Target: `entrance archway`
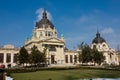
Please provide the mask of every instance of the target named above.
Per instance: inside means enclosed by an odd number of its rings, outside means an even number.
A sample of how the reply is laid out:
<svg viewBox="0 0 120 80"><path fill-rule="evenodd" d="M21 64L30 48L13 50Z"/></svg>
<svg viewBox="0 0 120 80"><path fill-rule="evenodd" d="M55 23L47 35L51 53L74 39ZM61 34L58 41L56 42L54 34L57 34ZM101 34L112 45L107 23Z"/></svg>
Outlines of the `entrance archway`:
<svg viewBox="0 0 120 80"><path fill-rule="evenodd" d="M54 64L55 62L55 56L53 55L51 55L51 64Z"/></svg>

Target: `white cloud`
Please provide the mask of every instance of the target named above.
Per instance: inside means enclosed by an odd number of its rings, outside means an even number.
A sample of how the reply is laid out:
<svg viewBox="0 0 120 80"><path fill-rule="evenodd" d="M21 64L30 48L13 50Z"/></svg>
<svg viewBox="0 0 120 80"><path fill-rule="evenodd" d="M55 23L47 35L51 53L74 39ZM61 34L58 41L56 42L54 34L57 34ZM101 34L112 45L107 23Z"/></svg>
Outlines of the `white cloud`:
<svg viewBox="0 0 120 80"><path fill-rule="evenodd" d="M106 28L101 31L102 34L110 34L114 32L114 30L113 29L109 27L110 28Z"/></svg>
<svg viewBox="0 0 120 80"><path fill-rule="evenodd" d="M42 16L44 9L42 8L40 8L36 10L37 17L37 21L40 21L38 20L42 19ZM46 10L47 14L47 18L50 20L52 20L52 16L51 13Z"/></svg>

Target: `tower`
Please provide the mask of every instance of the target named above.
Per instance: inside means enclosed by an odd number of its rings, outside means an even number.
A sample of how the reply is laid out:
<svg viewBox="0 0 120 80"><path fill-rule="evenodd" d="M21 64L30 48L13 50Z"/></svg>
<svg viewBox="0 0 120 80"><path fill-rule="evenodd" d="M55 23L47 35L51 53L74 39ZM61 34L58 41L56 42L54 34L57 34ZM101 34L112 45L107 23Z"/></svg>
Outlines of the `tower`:
<svg viewBox="0 0 120 80"><path fill-rule="evenodd" d="M32 37L32 38L26 41L25 47L28 51L29 50L35 45L38 49L39 50L42 52L45 48L47 48L46 55L47 62L50 64L63 64L64 62L64 47L65 45L64 38L58 38L57 36L57 32L54 26L51 21L47 18L47 13L45 9L44 10L42 15L42 19L40 21L36 22L36 24L33 30Z"/></svg>
<svg viewBox="0 0 120 80"><path fill-rule="evenodd" d="M118 65L118 58L116 54L114 49L110 48L109 47L107 43L104 38L103 39L98 31L97 30L96 36L92 41L92 42L91 48L95 48L99 51L102 52L105 57L105 60L103 64L114 65Z"/></svg>
<svg viewBox="0 0 120 80"><path fill-rule="evenodd" d="M57 38L57 33L56 29L55 29L53 24L51 22L47 17L47 14L45 8L42 16L42 19L40 21L36 22L36 23L35 27L33 31L32 39L39 40L41 40L53 37Z"/></svg>

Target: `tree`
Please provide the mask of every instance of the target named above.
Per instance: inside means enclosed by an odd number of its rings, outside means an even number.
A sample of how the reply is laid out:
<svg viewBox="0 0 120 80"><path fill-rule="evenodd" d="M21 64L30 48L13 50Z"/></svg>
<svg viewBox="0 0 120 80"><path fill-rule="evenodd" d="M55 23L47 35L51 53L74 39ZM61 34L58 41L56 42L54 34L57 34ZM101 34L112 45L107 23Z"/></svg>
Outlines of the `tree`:
<svg viewBox="0 0 120 80"><path fill-rule="evenodd" d="M104 60L105 58L101 52L100 52L95 48L91 49L89 45L81 43L83 44L79 46L79 49L83 50L82 51L82 53L79 53L79 61L83 63L88 63L89 62L96 63L100 65Z"/></svg>
<svg viewBox="0 0 120 80"><path fill-rule="evenodd" d="M84 63L91 62L92 61L91 48L90 49L89 45L85 44L82 49L82 54L81 55L83 64Z"/></svg>
<svg viewBox="0 0 120 80"><path fill-rule="evenodd" d="M99 52L95 47L94 49L93 47L92 52L94 55L93 59L94 63L96 63L100 65L103 61L104 63L105 58L102 53L103 52Z"/></svg>
<svg viewBox="0 0 120 80"><path fill-rule="evenodd" d="M34 64L35 65L42 63L46 62L45 61L45 54L44 53L39 51L36 46L34 46L31 48L30 61L30 62Z"/></svg>
<svg viewBox="0 0 120 80"><path fill-rule="evenodd" d="M84 42L82 42L82 43L78 45L78 49L81 50L79 49L83 49L84 45Z"/></svg>
<svg viewBox="0 0 120 80"><path fill-rule="evenodd" d="M84 46L84 42L83 42L79 45L78 46L78 51L79 57L78 55L79 62L82 62L83 61L82 56L83 56L81 52L81 50L82 50Z"/></svg>
<svg viewBox="0 0 120 80"><path fill-rule="evenodd" d="M20 51L19 52L18 59L20 64L23 64L23 67L25 63L28 63L29 59L29 55L27 51L24 47L21 47Z"/></svg>

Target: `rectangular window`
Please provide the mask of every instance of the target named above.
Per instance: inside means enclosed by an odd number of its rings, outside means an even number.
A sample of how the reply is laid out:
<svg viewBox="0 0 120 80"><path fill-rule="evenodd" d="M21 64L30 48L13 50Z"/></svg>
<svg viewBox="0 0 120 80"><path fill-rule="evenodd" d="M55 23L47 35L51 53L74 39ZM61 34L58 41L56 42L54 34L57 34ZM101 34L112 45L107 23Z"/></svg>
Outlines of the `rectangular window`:
<svg viewBox="0 0 120 80"><path fill-rule="evenodd" d="M40 36L43 36L42 32L40 32Z"/></svg>
<svg viewBox="0 0 120 80"><path fill-rule="evenodd" d="M65 62L68 63L68 55L65 55Z"/></svg>
<svg viewBox="0 0 120 80"><path fill-rule="evenodd" d="M54 46L49 46L49 51L56 51L56 47Z"/></svg>
<svg viewBox="0 0 120 80"><path fill-rule="evenodd" d="M73 63L73 57L74 56L70 55L70 63Z"/></svg>
<svg viewBox="0 0 120 80"><path fill-rule="evenodd" d="M13 60L15 64L17 61L17 54L14 54L14 59Z"/></svg>
<svg viewBox="0 0 120 80"><path fill-rule="evenodd" d="M7 56L6 60L7 58L6 62L8 63L11 62L11 54L9 53L8 52L6 58Z"/></svg>
<svg viewBox="0 0 120 80"><path fill-rule="evenodd" d="M47 34L48 32L46 30L45 35L45 36L49 36Z"/></svg>
<svg viewBox="0 0 120 80"><path fill-rule="evenodd" d="M74 55L74 62L77 63L77 57L78 56Z"/></svg>
<svg viewBox="0 0 120 80"><path fill-rule="evenodd" d="M51 34L52 33L48 32L48 36L51 36Z"/></svg>
<svg viewBox="0 0 120 80"><path fill-rule="evenodd" d="M3 63L4 61L4 53L0 53L0 63Z"/></svg>

